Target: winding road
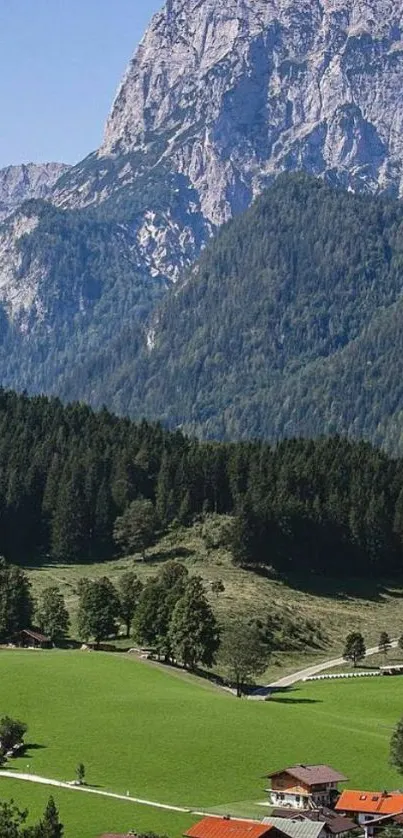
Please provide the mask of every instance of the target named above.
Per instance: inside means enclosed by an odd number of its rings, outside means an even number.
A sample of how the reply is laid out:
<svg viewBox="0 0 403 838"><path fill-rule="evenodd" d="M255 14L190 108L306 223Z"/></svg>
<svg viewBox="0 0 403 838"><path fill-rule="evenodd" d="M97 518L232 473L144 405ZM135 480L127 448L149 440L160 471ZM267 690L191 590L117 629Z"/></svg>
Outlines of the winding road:
<svg viewBox="0 0 403 838"><path fill-rule="evenodd" d="M319 674L324 671L336 667L341 666L346 663L345 659L342 657L333 659L308 667L293 674L284 677L268 685L265 689L287 687L292 685L305 678ZM379 653L379 645L366 650L366 657ZM391 642L391 648L395 648L399 645L396 639Z"/></svg>

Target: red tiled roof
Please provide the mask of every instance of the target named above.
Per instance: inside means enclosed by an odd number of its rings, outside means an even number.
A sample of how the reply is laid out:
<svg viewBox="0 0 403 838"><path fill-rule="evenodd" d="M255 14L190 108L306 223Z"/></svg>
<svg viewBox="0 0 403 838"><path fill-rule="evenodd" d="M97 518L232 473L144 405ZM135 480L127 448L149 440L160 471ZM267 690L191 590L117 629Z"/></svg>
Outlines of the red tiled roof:
<svg viewBox="0 0 403 838"><path fill-rule="evenodd" d="M395 814L403 812L403 794L395 792L377 792L354 790L344 790L334 808L339 811L358 812L384 815L391 814Z"/></svg>
<svg viewBox="0 0 403 838"><path fill-rule="evenodd" d="M268 778L272 778L280 774L286 773L298 780L309 785L319 785L328 783L345 782L347 778L327 765L321 764L309 765L301 764L298 764L273 772L267 775Z"/></svg>
<svg viewBox="0 0 403 838"><path fill-rule="evenodd" d="M269 833L272 828L271 824L265 824L234 819L206 817L199 822L191 827L185 834L188 838L262 838Z"/></svg>

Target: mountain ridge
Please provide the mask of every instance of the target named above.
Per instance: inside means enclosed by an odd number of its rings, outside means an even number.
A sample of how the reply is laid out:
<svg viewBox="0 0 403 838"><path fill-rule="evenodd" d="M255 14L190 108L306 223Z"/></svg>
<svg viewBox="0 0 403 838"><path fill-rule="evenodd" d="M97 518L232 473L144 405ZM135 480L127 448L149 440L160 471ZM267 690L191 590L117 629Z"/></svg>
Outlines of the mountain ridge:
<svg viewBox="0 0 403 838"><path fill-rule="evenodd" d="M394 231L375 219L387 215L381 195L397 198L403 194L403 1L381 0L230 0L225 6L217 0L169 0L154 17L128 68L107 121L102 147L60 175L42 201L23 204L0 227L0 378L5 385L45 391L98 404L101 390L115 409L138 416L140 410L202 434L229 435L286 433L289 426L286 405L296 404L286 384L264 379L266 365L291 381L303 367L313 389L308 367L337 357L359 340L383 307L395 306L402 287L389 262L389 248L397 261L401 250ZM238 276L239 312L230 300L231 318L242 327L249 370L243 384L236 366L239 335L214 317L206 323L206 346L211 347L212 359L202 351L202 378L213 374L230 347L235 347L231 386L255 387L254 399L262 399L250 422L242 392L227 391L224 379L213 394L210 383L200 394L189 378L189 358L196 362L195 379L199 383L200 330L188 331L199 302L198 274L206 268L203 252L213 238L218 265L228 222L241 217L266 188L275 202L280 186L300 170L334 188L339 208L345 206L355 233L355 244L337 209L337 224L322 236L333 263L313 309L306 264L301 274L307 285L293 291L283 267L296 240L270 221L271 248L264 228L256 247L275 259L253 274L254 254L243 268L243 286ZM258 320L267 307L271 320L267 341L254 342L252 324L247 325L248 304ZM366 195L376 247L373 252L360 202L345 204L339 189ZM305 210L312 197L294 201L286 191L298 232L298 212L319 233L320 223ZM321 260L313 240L308 252L300 236L299 250L317 280ZM266 417L265 400L281 396L284 400L277 425ZM214 280L206 285L206 295L227 293L228 275L221 286ZM349 284L350 266L358 260L361 273L351 273L360 288L357 301ZM174 385L176 360L169 352L176 345L185 373ZM168 349L160 370L150 362L165 340ZM338 227L344 231L349 255L337 253ZM304 358L294 349L293 328L307 350ZM312 423L329 414L320 397ZM305 321L310 323L310 346L300 328ZM292 319L280 333L274 319L282 323L289 311ZM187 300L188 308L175 309L174 299ZM327 207L333 204L326 189L320 192ZM281 368L286 346L291 347L286 368ZM375 412L364 434L374 434ZM312 184L306 190L317 197L320 189ZM264 378L262 394L253 374ZM165 332L169 310L176 312ZM389 216L399 217L398 202ZM288 276L299 278L291 263ZM365 275L365 258L373 271ZM319 200L314 212L322 214Z"/></svg>
<svg viewBox="0 0 403 838"><path fill-rule="evenodd" d="M56 181L71 168L68 164L58 163L49 163L41 164L27 163L29 164L13 165L0 169L0 222L17 209L24 201L34 199L49 197Z"/></svg>

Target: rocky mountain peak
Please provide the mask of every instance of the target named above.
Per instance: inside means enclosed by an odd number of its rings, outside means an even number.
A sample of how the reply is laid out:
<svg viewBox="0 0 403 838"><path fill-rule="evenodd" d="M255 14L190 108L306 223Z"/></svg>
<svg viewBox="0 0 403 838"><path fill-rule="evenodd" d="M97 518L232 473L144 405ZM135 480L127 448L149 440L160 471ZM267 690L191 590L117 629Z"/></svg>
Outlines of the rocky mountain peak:
<svg viewBox="0 0 403 838"><path fill-rule="evenodd" d="M32 199L43 199L48 197L56 182L70 167L65 164L54 163L36 164L31 163L7 167L0 170L0 221L15 210L24 201Z"/></svg>
<svg viewBox="0 0 403 838"><path fill-rule="evenodd" d="M107 124L100 156L139 152L145 155L158 144L161 158L168 160L171 170L185 175L199 195L203 214L212 224L219 224L247 206L254 195L276 174L285 170L304 169L316 175L326 175L353 189L388 190L403 194L403 101L401 94L403 79L403 0L226 0L168 0L161 12L155 15L122 81Z"/></svg>

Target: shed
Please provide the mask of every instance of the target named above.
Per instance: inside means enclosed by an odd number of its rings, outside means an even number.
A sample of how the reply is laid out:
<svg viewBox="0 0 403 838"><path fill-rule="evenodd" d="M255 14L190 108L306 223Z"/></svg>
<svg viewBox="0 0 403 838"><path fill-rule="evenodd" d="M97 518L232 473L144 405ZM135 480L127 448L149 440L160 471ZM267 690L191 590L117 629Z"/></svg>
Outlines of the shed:
<svg viewBox="0 0 403 838"><path fill-rule="evenodd" d="M52 640L35 629L23 629L17 636L16 640L18 645L22 647L32 647L45 649L52 647Z"/></svg>

